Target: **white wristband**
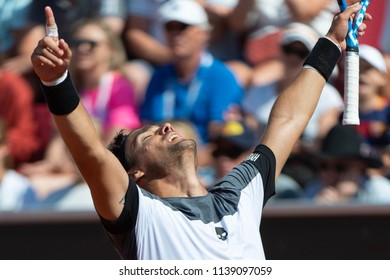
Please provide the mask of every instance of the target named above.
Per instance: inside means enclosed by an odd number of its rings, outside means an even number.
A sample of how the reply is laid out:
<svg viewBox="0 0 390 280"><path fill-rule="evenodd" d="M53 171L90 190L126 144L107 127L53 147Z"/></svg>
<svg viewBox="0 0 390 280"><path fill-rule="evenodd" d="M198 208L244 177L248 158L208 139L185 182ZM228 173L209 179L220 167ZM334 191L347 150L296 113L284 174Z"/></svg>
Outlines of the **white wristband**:
<svg viewBox="0 0 390 280"><path fill-rule="evenodd" d="M55 86L63 82L66 78L68 74L68 70L66 70L64 74L59 78L55 80L50 82L42 81L41 82L46 86Z"/></svg>

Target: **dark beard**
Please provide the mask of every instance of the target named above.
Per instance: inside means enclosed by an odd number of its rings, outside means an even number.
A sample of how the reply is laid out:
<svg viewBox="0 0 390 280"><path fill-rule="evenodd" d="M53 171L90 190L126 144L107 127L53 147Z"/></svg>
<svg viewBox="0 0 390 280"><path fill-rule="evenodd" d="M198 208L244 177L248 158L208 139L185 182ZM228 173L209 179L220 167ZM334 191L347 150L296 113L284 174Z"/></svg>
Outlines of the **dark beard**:
<svg viewBox="0 0 390 280"><path fill-rule="evenodd" d="M180 156L184 151L190 150L192 149L196 155L197 150L197 146L196 142L192 139L186 139L168 147L168 150L169 154Z"/></svg>
<svg viewBox="0 0 390 280"><path fill-rule="evenodd" d="M196 142L192 139L186 139L168 147L168 152L170 156L170 159L174 160L174 162L170 162L169 158L167 161L168 161L167 164L177 164L177 160L180 159L181 162L184 156L188 157L188 152L192 151L195 165L197 165L197 146Z"/></svg>
<svg viewBox="0 0 390 280"><path fill-rule="evenodd" d="M195 141L191 139L186 139L172 145L169 145L166 149L166 156L160 160L148 163L147 170L152 173L157 177L160 176L166 176L166 174L178 169L185 168L192 166L197 167L197 145ZM190 158L193 161L189 161Z"/></svg>

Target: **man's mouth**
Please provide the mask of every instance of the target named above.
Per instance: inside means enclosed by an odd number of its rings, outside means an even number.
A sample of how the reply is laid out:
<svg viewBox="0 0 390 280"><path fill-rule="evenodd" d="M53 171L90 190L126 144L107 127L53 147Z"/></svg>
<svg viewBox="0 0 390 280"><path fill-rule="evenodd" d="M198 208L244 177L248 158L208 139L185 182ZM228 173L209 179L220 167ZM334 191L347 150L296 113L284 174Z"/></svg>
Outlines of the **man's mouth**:
<svg viewBox="0 0 390 280"><path fill-rule="evenodd" d="M172 134L168 135L168 142L172 142L176 139L182 138L180 136L175 133L170 133Z"/></svg>

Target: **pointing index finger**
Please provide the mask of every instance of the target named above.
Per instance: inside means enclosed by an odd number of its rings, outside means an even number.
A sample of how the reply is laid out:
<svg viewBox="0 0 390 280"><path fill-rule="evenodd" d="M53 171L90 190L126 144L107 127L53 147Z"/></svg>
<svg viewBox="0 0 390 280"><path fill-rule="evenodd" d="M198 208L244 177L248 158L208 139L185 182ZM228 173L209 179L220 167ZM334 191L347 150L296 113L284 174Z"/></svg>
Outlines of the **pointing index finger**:
<svg viewBox="0 0 390 280"><path fill-rule="evenodd" d="M47 6L46 8L45 6L46 23L47 26L50 27L57 27L56 24L53 12L51 8L52 7Z"/></svg>
<svg viewBox="0 0 390 280"><path fill-rule="evenodd" d="M55 20L54 14L52 10L48 5L46 8L45 6L46 25L46 35L50 37L57 42L58 42L58 29Z"/></svg>

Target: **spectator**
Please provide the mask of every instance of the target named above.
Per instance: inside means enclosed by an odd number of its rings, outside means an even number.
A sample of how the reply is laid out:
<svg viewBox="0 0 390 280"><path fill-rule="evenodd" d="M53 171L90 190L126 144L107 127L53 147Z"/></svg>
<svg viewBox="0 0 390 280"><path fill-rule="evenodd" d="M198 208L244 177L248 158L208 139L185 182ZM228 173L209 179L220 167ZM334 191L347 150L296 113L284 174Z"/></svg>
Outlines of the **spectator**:
<svg viewBox="0 0 390 280"><path fill-rule="evenodd" d="M35 193L37 199L35 204L30 206L30 210L51 210L66 211L94 210L93 205L89 190L85 183L68 151L67 147L58 132L57 132L50 141L43 159L38 161L22 165L18 171L28 178ZM97 122L95 125L101 135L101 130Z"/></svg>
<svg viewBox="0 0 390 280"><path fill-rule="evenodd" d="M170 49L167 45L166 37L163 30L162 22L158 13L159 8L167 1L143 0L127 0L128 8L128 12L127 23L125 31L125 38L126 46L130 59L126 66L126 72L135 85L137 90L139 103L142 103L147 85L156 66L172 62L172 54ZM234 2L230 1L217 1L193 0L203 5L212 23L211 39L209 48L211 53L217 58L227 62L227 65L232 69L236 76L243 86L247 85L251 78L251 69L245 64L240 61L242 57L238 35L227 31L231 30L229 22L236 14L231 12Z"/></svg>
<svg viewBox="0 0 390 280"><path fill-rule="evenodd" d="M390 53L390 17L389 19L390 11L390 1L371 1L368 7L368 12L372 15L373 19L368 25L369 25L371 32L365 36L359 39L359 45L369 45L380 50L385 52ZM357 2L357 0L351 0L351 2Z"/></svg>
<svg viewBox="0 0 390 280"><path fill-rule="evenodd" d="M389 1L383 1L383 5L384 3L386 5L386 9L384 14L383 19L385 21L382 26L383 28L382 32L381 45L381 49L388 55L390 55L390 5Z"/></svg>
<svg viewBox="0 0 390 280"><path fill-rule="evenodd" d="M127 0L127 20L124 34L125 46L128 54L129 60L126 66L125 71L128 77L135 84L137 95L137 100L140 105L143 102L146 88L149 82L155 66L171 62L171 54L169 49L165 43L165 38L163 34L163 29L159 20L157 12L159 8L165 1L143 0Z"/></svg>
<svg viewBox="0 0 390 280"><path fill-rule="evenodd" d="M308 26L300 23L292 23L286 27L281 40L282 59L284 68L283 77L278 81L268 84L260 86L252 86L248 91L243 101L243 107L244 111L255 117L262 127L264 128L267 122L270 111L276 99L295 78L301 69L302 64L314 45L318 37L318 33ZM318 148L318 144L332 126L339 122L338 121L343 108L343 102L339 93L333 86L327 83L324 88L317 106L314 113L305 129L300 141L296 147L296 150L301 152Z"/></svg>
<svg viewBox="0 0 390 280"><path fill-rule="evenodd" d="M41 12L46 5L51 5L56 12L60 31L61 38L69 38L71 26L77 21L84 18L96 17L100 17L110 25L119 34L122 32L124 24L124 18L123 0L69 0L65 1L59 0L42 0L38 1L22 0L14 1L10 0L6 0L2 10L0 8L0 21L2 27L0 31L2 34L8 30L17 31L13 37L14 43L12 48L8 48L12 52L8 52L6 57L2 61L0 56L0 60L1 68L17 73L25 78L32 88L34 95L34 116L40 121L34 122L38 125L39 144L42 149L46 148L52 135L52 124L50 120L50 116L40 89L39 81L36 76L32 71L30 59L35 43L45 35L45 18L41 16ZM2 47L10 46L9 42L3 45L4 41L0 40ZM39 159L43 156L44 151L41 151Z"/></svg>
<svg viewBox="0 0 390 280"><path fill-rule="evenodd" d="M385 59L387 66L387 77L386 79L387 81L383 91L383 93L389 101L390 103L390 53L383 53L383 55Z"/></svg>
<svg viewBox="0 0 390 280"><path fill-rule="evenodd" d="M390 181L386 178L378 174L373 174L369 172L371 168L378 168L382 167L382 163L379 157L375 156L371 152L368 146L364 144L361 137L353 127L339 124L330 130L324 141L320 152L314 155L316 160L320 163L317 178L305 186L303 197L313 199L318 202L323 203L363 202L364 203L390 203Z"/></svg>
<svg viewBox="0 0 390 280"><path fill-rule="evenodd" d="M241 4L243 14L247 13L247 17L243 17L237 22L247 26L248 34L246 41L245 52L245 56L254 67L253 79L256 84L263 84L271 82L279 78L283 75L283 66L279 60L281 55L278 47L284 27L293 22L298 22L309 25L321 35L324 35L328 29L335 13L339 11L336 1L326 0L311 1L309 5L307 1L291 0L276 0L272 1L264 0L239 0L239 2L253 2L252 6L245 3Z"/></svg>
<svg viewBox="0 0 390 280"><path fill-rule="evenodd" d="M105 23L97 19L91 19L79 22L75 27L70 45L74 54L74 59L71 65L71 69L76 87L79 91L84 105L91 116L101 123L103 130L103 138L107 142L121 129L131 130L140 126L140 122L138 114L138 106L136 103L134 89L132 85L122 73L121 68L127 60L122 42Z"/></svg>
<svg viewBox="0 0 390 280"><path fill-rule="evenodd" d="M41 12L45 7L50 5L53 10L56 14L57 24L60 28L60 37L66 40L70 39L72 35L73 25L79 21L94 18L98 18L105 22L111 29L115 33L119 36L122 32L124 27L124 19L125 15L123 7L123 0L70 0L66 1L56 0L55 1L49 0L34 1L31 8L30 21L40 27L42 34L44 34L45 22L45 18Z"/></svg>
<svg viewBox="0 0 390 280"><path fill-rule="evenodd" d="M209 44L209 51L214 55L223 61L232 60L243 60L242 45L242 30L236 29L233 23L235 19L237 4L236 0L231 1L217 0L202 0L202 5L207 13L211 27L212 26L210 43ZM227 45L226 42L230 42Z"/></svg>
<svg viewBox="0 0 390 280"><path fill-rule="evenodd" d="M287 26L284 31L281 40L281 59L283 63L284 70L282 78L272 83L259 86L252 86L248 91L244 98L242 106L248 117L246 118L255 118L259 123L262 131L266 126L271 109L278 96L288 87L298 74L305 59L314 45L318 37L318 33L308 26L300 23L292 23ZM307 154L317 150L323 138L331 127L338 123L340 115L343 109L343 101L339 93L330 83L326 83L314 112L304 131L289 158L282 171L282 176L285 180L278 181L279 187L280 197L291 197L298 192L292 192L289 195L281 195L282 189L290 190L289 186L296 186L298 184L302 188L307 182L313 178L315 172L311 163L307 161ZM299 190L295 187L294 190Z"/></svg>
<svg viewBox="0 0 390 280"><path fill-rule="evenodd" d="M152 65L159 65L171 62L171 54L169 49L166 45L162 26L159 20L158 11L160 7L165 1L141 0L127 0L127 10L128 14L127 19L127 23L125 31L125 36L126 46L131 58L140 59Z"/></svg>
<svg viewBox="0 0 390 280"><path fill-rule="evenodd" d="M35 203L35 195L28 179L20 174L10 166L10 154L7 136L7 126L5 121L0 118L0 212L7 211L20 211L26 209L31 205Z"/></svg>
<svg viewBox="0 0 390 280"><path fill-rule="evenodd" d="M40 151L40 143L38 138L37 127L35 119L34 110L33 93L31 88L24 78L15 73L8 71L0 70L0 117L3 118L7 125L7 142L9 145L10 153L15 169L22 163L34 160Z"/></svg>
<svg viewBox="0 0 390 280"><path fill-rule="evenodd" d="M384 58L380 51L375 48L368 45L360 45L359 50L360 63L359 80L359 111L360 125L356 127L366 143L375 148L378 152L382 151L384 147L390 144L390 106L386 97L383 93L384 88L387 82L387 66Z"/></svg>
<svg viewBox="0 0 390 280"><path fill-rule="evenodd" d="M249 86L252 78L252 68L245 60L243 53L243 42L247 32L241 28L237 28L237 19L242 18L240 13L241 9L236 0L229 1L225 0L204 0L202 4L204 7L208 15L209 21L212 27L210 37L209 45L208 49L212 55L226 63L228 67L232 70L244 88L245 87Z"/></svg>
<svg viewBox="0 0 390 280"><path fill-rule="evenodd" d="M23 51L26 46L22 35L25 34L29 28L28 19L29 10L32 2L32 0L20 0L18 1L6 0L1 2L0 15L0 68L20 73L26 72L24 69L31 69L31 65L29 62L29 55L26 60L17 56Z"/></svg>
<svg viewBox="0 0 390 280"><path fill-rule="evenodd" d="M248 126L244 121L228 121L223 126L219 134L214 141L215 148L212 154L215 160L214 166L215 174L215 178L212 184L212 186L227 174L235 167L238 165L252 152L258 141L258 136L255 131Z"/></svg>
<svg viewBox="0 0 390 280"><path fill-rule="evenodd" d="M156 68L147 90L145 101L141 109L141 118L147 122L159 122L164 120L176 118L189 120L194 123L201 137L202 143L207 143L217 131L223 119L223 114L231 105L240 103L243 95L243 90L230 70L220 61L216 59L206 52L206 48L209 35L209 25L206 13L200 5L191 0L172 0L160 7L160 14L166 34L168 45L173 55L173 62Z"/></svg>
<svg viewBox="0 0 390 280"><path fill-rule="evenodd" d="M5 20L2 25L2 33L7 34L6 31L18 31L14 37L14 48L11 48L12 38L8 35L7 40L3 41L2 48L7 48L13 51L6 61L3 61L2 66L5 69L11 70L20 74L28 74L32 71L30 60L30 56L33 50L31 42L35 42L44 36L45 32L45 18L41 16L40 12L46 5L51 5L57 15L59 27L61 25L61 37L69 40L70 34L70 29L73 23L83 18L100 17L109 24L118 35L121 34L124 27L124 17L123 0L72 0L64 1L58 0L52 1L46 0L42 1L20 0L18 1L6 1L1 18ZM9 29L5 28L10 25Z"/></svg>
<svg viewBox="0 0 390 280"><path fill-rule="evenodd" d="M250 155L257 143L258 135L257 131L243 120L238 121L227 121L224 125L219 134L213 142L214 148L212 154L214 158L213 168L214 170L214 180L210 182L211 184L206 185L209 189L213 186L217 185L220 180L242 162ZM270 203L281 199L294 198L299 196L301 192L301 187L295 180L285 174L280 174L276 182L275 191L276 193L274 197L270 198Z"/></svg>
<svg viewBox="0 0 390 280"><path fill-rule="evenodd" d="M51 6L57 16L57 23L60 28L60 37L68 41L69 41L72 35L72 29L75 23L79 21L94 18L99 18L112 28L112 29L118 36L122 33L124 26L124 17L123 0L69 0L65 1L59 0L42 0L40 1L33 1L31 7L29 18L30 24L33 26L30 30L24 37L29 38L28 43L28 47L24 53L29 59L32 52L33 51L31 41L35 42L44 36L45 36L45 18L41 12L46 6ZM37 92L40 92L39 83L36 82L35 75L31 82L36 86ZM42 102L40 93L37 97L39 102ZM31 63L28 63L29 66L31 70Z"/></svg>

